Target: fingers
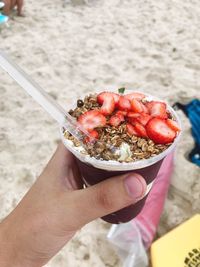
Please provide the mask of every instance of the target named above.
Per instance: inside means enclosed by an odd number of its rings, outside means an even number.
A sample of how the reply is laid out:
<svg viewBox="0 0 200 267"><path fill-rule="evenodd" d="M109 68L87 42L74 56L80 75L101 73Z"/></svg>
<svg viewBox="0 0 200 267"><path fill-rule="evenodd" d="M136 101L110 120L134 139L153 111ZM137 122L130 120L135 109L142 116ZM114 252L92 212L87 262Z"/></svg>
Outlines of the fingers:
<svg viewBox="0 0 200 267"><path fill-rule="evenodd" d="M80 227L89 222L99 217L101 217L118 210L130 205L136 202L142 198L145 194L146 190L146 183L144 179L138 174L133 173L121 176L111 178L100 183L90 187L82 190L74 191L71 197L72 204L70 213L73 218L73 224L76 224L77 227Z"/></svg>
<svg viewBox="0 0 200 267"><path fill-rule="evenodd" d="M68 189L73 190L83 188L83 182L80 175L79 170L77 167L77 164L74 157L71 152L68 151L64 145L60 142L54 154L48 164L44 172L45 172L46 177L48 177L48 181L49 180L51 176L53 180L58 183L64 189ZM55 183L54 186L56 186Z"/></svg>

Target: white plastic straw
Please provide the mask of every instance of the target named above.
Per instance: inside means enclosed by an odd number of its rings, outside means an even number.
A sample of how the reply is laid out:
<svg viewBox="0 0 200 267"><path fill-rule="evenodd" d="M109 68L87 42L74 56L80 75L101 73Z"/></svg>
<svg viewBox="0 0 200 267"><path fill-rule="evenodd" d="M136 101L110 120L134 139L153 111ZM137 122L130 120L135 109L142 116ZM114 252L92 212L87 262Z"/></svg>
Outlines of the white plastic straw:
<svg viewBox="0 0 200 267"><path fill-rule="evenodd" d="M12 61L4 52L0 51L0 66L30 95L54 118L57 122L67 130L74 136L81 141L82 137L82 135L79 130L80 128L77 123L75 119L71 116L51 97L34 81L18 66L13 62ZM85 136L89 134L81 128L81 132L84 132Z"/></svg>

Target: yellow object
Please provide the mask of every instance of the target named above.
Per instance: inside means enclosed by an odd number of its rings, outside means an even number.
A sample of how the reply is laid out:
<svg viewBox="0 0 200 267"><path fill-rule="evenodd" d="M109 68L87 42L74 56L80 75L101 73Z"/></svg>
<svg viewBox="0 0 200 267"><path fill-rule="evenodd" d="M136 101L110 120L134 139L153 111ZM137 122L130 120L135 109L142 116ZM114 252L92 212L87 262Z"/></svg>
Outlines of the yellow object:
<svg viewBox="0 0 200 267"><path fill-rule="evenodd" d="M198 214L193 217L179 226L162 237L153 243L151 247L151 259L153 267L200 267L200 215Z"/></svg>

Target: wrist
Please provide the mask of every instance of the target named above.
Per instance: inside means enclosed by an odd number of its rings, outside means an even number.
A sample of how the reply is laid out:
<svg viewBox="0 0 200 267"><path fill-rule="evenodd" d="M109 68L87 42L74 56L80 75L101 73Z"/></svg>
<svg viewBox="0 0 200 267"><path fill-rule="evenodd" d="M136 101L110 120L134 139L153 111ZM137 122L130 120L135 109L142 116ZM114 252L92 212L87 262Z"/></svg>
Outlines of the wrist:
<svg viewBox="0 0 200 267"><path fill-rule="evenodd" d="M14 228L10 225L9 227L6 221L3 221L0 225L0 266L3 267L28 267L26 266L33 267L40 267L35 265L34 265L23 256L23 249L21 249L20 244L20 240L17 240L17 236L13 233Z"/></svg>

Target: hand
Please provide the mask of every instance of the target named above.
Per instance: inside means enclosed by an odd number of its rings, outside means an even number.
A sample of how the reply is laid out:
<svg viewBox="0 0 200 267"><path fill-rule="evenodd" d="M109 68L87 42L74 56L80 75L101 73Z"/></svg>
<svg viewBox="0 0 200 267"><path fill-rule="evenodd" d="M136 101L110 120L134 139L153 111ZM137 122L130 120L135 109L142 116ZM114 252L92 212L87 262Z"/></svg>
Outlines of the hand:
<svg viewBox="0 0 200 267"><path fill-rule="evenodd" d="M65 148L63 144L59 144L58 148L50 161L38 179L26 195L15 209L0 225L0 267L14 267L23 266L36 267L43 266L70 240L77 230L89 222L95 219L106 215L131 204L142 198L146 190L146 184L144 179L139 175L133 173L108 179L96 185L83 189L83 182L79 173L76 162L72 154Z"/></svg>

